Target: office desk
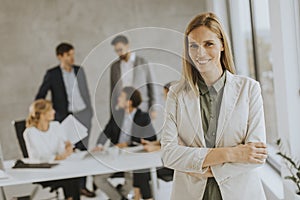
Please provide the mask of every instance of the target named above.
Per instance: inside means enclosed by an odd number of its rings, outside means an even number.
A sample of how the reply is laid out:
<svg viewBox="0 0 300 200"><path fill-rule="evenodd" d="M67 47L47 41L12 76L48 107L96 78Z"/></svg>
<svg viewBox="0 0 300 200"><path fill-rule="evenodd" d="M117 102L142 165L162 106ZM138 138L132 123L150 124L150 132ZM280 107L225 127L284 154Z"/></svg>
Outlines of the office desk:
<svg viewBox="0 0 300 200"><path fill-rule="evenodd" d="M55 180L79 177L93 175L98 175L126 171L130 171L144 169L150 169L151 177L152 181L153 195L156 200L157 198L157 180L156 167L162 167L161 152L143 153L124 153L124 152L117 156L100 155L94 156L90 156L83 158L87 152L80 152L74 154L66 160L59 162L59 165L49 169L11 169L15 161L5 161L6 173L10 176L8 179L4 179L0 180L0 184L2 191L2 196L4 193L3 186L22 184L45 181ZM5 196L2 197L5 199Z"/></svg>

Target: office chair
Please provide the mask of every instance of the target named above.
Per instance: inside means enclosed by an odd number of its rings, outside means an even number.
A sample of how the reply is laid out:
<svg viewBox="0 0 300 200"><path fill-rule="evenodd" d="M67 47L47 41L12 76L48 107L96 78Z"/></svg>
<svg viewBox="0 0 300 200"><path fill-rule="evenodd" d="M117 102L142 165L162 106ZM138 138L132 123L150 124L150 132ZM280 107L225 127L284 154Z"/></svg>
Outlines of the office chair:
<svg viewBox="0 0 300 200"><path fill-rule="evenodd" d="M24 120L21 120L17 121L12 121L12 125L14 126L16 134L21 150L22 154L24 158L28 158L28 152L27 150L25 141L23 135L24 130L25 132L26 126L26 121ZM50 193L55 192L56 194L55 199L58 199L59 195L58 188L56 188L50 187ZM35 196L38 190L38 185L33 191L30 196L31 196L31 199ZM42 183L33 183L36 184L40 184L44 187Z"/></svg>
<svg viewBox="0 0 300 200"><path fill-rule="evenodd" d="M17 138L24 158L28 158L28 154L25 142L23 135L23 133L26 128L26 124L25 120L22 120L18 121L12 121L12 123L15 129Z"/></svg>

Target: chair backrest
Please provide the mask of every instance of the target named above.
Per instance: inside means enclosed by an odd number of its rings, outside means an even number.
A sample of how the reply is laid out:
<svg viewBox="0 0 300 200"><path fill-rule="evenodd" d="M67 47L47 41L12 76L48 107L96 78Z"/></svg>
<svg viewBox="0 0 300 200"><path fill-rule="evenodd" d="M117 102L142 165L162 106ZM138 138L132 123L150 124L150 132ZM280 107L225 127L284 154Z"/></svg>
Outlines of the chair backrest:
<svg viewBox="0 0 300 200"><path fill-rule="evenodd" d="M25 132L26 126L26 122L25 120L21 120L19 121L13 121L12 123L14 126L16 133L17 138L22 152L24 158L28 158L28 154L25 142L23 135L24 130Z"/></svg>

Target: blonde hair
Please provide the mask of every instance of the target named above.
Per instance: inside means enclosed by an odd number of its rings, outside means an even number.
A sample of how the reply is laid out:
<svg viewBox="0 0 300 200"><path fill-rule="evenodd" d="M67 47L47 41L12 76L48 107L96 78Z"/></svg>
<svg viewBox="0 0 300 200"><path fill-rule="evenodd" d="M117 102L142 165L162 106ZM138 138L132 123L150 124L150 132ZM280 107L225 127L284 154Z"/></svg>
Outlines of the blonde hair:
<svg viewBox="0 0 300 200"><path fill-rule="evenodd" d="M189 55L188 36L193 30L201 26L207 27L210 31L214 32L223 44L224 51L221 52L221 64L223 69L225 69L234 74L235 72L232 53L231 50L230 43L226 34L217 16L213 13L207 12L209 13L203 13L196 16L188 25L185 32L184 46L183 65L183 72L181 82L185 87L186 90L188 85L194 92L197 92L197 88L196 85L200 74L197 69L193 66L193 62Z"/></svg>
<svg viewBox="0 0 300 200"><path fill-rule="evenodd" d="M43 99L39 99L35 101L30 105L29 112L29 114L26 121L26 127L37 127L38 123L39 123L41 114L43 114L52 109L52 104L50 101Z"/></svg>

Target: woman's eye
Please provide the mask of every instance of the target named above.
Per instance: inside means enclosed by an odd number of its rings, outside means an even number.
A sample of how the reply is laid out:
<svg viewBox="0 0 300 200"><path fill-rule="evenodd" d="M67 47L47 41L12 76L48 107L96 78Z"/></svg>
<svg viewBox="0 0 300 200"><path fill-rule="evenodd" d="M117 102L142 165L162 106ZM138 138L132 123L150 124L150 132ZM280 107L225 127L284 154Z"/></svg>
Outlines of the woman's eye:
<svg viewBox="0 0 300 200"><path fill-rule="evenodd" d="M213 43L206 43L206 46L211 47L209 46L213 46Z"/></svg>
<svg viewBox="0 0 300 200"><path fill-rule="evenodd" d="M192 44L191 43L190 48L198 48L198 45L194 44Z"/></svg>

